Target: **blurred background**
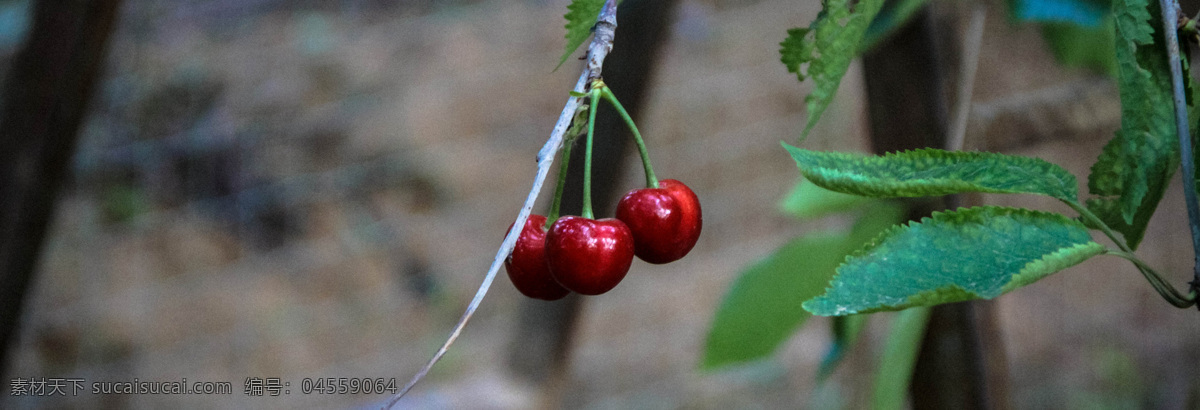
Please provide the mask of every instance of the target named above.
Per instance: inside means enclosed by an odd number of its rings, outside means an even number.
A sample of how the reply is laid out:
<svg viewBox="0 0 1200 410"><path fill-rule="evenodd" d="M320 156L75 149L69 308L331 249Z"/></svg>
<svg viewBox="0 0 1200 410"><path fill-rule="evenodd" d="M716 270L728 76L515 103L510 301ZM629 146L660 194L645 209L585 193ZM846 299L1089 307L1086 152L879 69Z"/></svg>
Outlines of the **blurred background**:
<svg viewBox="0 0 1200 410"><path fill-rule="evenodd" d="M562 51L564 0L346 0L341 2L257 0L124 1L26 305L6 377L75 377L93 381L231 381L234 395L119 395L64 397L0 397L3 408L146 407L374 407L386 396L298 394L300 379L327 377L395 378L402 387L440 345L476 290L534 178L536 157L580 71L573 57L555 72ZM804 122L803 99L810 87L785 70L776 52L787 28L809 24L820 3L776 0L682 0L675 7L643 101L639 123L660 177L686 181L702 199L705 223L700 242L686 259L662 266L636 261L624 283L605 295L585 298L560 384L562 408L826 408L861 407L885 333L873 330L826 387L816 390L813 376L828 342L828 320L814 318L768 361L714 372L698 370L705 334L722 296L741 269L797 235L845 221L797 222L775 208L800 175L778 141L794 142ZM997 300L1013 404L1018 408L1181 408L1200 385L1200 325L1194 311L1170 308L1126 262L1097 258ZM1064 165L1082 179L1119 122L1118 96L1109 78L1056 65L1035 28L1010 22L1001 7L990 8L967 136L978 148L1036 156ZM519 376L510 358L523 298L501 273L474 319L443 361L401 404L413 408L527 408L542 403L543 386ZM1177 175L1138 253L1182 287L1192 259ZM803 146L815 149L868 150L861 67L855 63L843 82L839 96ZM6 70L29 27L29 0L1 0L0 70ZM242 392L246 377L277 377L291 383L291 395L247 398ZM1048 199L988 195L985 202L1067 212ZM609 176L621 192L641 187L641 167L629 160L624 173ZM944 5L938 11L953 32L967 9ZM878 314L870 320L881 330L892 314Z"/></svg>

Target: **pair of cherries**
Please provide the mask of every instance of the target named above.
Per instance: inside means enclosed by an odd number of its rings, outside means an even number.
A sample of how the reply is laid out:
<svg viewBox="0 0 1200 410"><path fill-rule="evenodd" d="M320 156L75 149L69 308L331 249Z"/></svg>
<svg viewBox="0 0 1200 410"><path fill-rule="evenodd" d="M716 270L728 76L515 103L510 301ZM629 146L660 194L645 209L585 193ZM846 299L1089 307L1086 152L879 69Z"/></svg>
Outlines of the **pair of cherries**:
<svg viewBox="0 0 1200 410"><path fill-rule="evenodd" d="M512 283L523 294L534 299L557 300L572 292L588 295L600 295L612 289L627 275L634 255L652 264L664 264L681 259L693 248L698 239L702 225L701 209L697 195L681 181L669 179L660 181L657 188L636 189L626 194L617 205L616 218L594 219L575 216L565 216L558 219L546 230L546 216L530 215L505 266Z"/></svg>

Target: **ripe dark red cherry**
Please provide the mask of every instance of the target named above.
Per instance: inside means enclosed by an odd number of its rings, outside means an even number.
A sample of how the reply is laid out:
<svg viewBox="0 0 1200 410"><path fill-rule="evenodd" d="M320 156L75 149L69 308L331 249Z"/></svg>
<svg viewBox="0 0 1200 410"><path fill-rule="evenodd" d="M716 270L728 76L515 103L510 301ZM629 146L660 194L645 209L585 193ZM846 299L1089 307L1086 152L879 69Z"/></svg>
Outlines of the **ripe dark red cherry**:
<svg viewBox="0 0 1200 410"><path fill-rule="evenodd" d="M660 189L666 189L671 192L681 206L683 224L680 233L683 237L688 238L686 249L682 252L685 254L690 251L698 240L702 229L702 214L700 202L697 195L688 187L683 183L677 180L671 179L666 179L659 182Z"/></svg>
<svg viewBox="0 0 1200 410"><path fill-rule="evenodd" d="M574 216L565 216L556 221L551 227L546 238L546 254L551 274L564 288L584 295L598 295L613 289L626 275L631 265L634 254L633 239L628 227L622 222L616 219L609 218L597 220Z"/></svg>
<svg viewBox="0 0 1200 410"><path fill-rule="evenodd" d="M556 300L564 297L570 292L555 281L550 272L545 253L546 235L545 229L546 217L539 215L530 215L527 220L519 236L513 251L505 262L505 267L509 277L515 287L524 295L531 298L546 300Z"/></svg>
<svg viewBox="0 0 1200 410"><path fill-rule="evenodd" d="M681 259L693 248L697 241L702 227L702 217L698 198L693 191L681 182L671 179L659 181L659 188L647 188L634 190L625 195L618 204L615 217L624 222L630 229L633 236L636 256L649 263L662 264Z"/></svg>

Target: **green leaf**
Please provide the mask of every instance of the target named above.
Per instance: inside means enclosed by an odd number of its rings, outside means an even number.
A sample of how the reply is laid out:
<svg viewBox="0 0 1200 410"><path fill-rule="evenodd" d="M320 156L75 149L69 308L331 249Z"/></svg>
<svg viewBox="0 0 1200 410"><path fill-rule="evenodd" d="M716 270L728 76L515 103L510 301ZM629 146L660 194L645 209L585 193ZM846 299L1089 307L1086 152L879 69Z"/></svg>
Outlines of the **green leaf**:
<svg viewBox="0 0 1200 410"><path fill-rule="evenodd" d="M1150 217L1160 201L1165 187L1178 165L1179 157L1174 119L1169 61L1165 47L1161 42L1161 24L1156 22L1160 12L1157 2L1145 0L1114 0L1114 10L1119 91L1122 107L1122 123L1114 138L1105 146L1098 160L1091 169L1088 186L1091 193L1101 197L1099 201L1089 201L1089 209L1105 221L1124 220L1122 232L1128 242L1137 242L1143 234ZM1107 205L1110 201L1117 206Z"/></svg>
<svg viewBox="0 0 1200 410"><path fill-rule="evenodd" d="M1132 250L1136 250L1144 238L1145 231L1151 218L1156 210L1152 208L1144 207L1140 208L1134 218L1133 223L1127 223L1121 214L1120 205L1115 199L1109 198L1087 199L1086 207L1102 221L1112 229L1121 233L1127 244ZM1166 184L1156 184L1154 192L1150 192L1148 196L1155 196L1161 198L1167 186ZM1080 216L1080 220L1093 229L1100 229L1100 226L1093 226Z"/></svg>
<svg viewBox="0 0 1200 410"><path fill-rule="evenodd" d="M872 410L905 409L908 397L909 385L931 312L931 308L912 308L900 312L894 320L881 360L872 395Z"/></svg>
<svg viewBox="0 0 1200 410"><path fill-rule="evenodd" d="M1086 69L1115 76L1117 72L1117 66L1114 45L1115 40L1113 22L1112 18L1105 18L1099 27L1091 28L1072 24L1056 23L1043 24L1041 32L1043 39L1047 44L1058 62L1066 66Z"/></svg>
<svg viewBox="0 0 1200 410"><path fill-rule="evenodd" d="M1108 249L1094 241L1063 248L1030 263L1023 267L1019 273L1013 276L1010 281L1001 288L1001 293L1007 293L1018 288L1031 284L1049 275L1081 263L1094 256L1105 253Z"/></svg>
<svg viewBox="0 0 1200 410"><path fill-rule="evenodd" d="M871 49L897 29L901 27L919 10L926 4L929 0L900 0L892 2L885 2L883 7L869 25L859 45L859 52L863 53Z"/></svg>
<svg viewBox="0 0 1200 410"><path fill-rule="evenodd" d="M1091 241L1087 228L1080 222L1058 214L1006 207L977 207L950 212L935 212L931 217L886 231L863 249L851 255L840 267L825 294L804 303L804 308L815 314L825 316L856 314L954 302L981 298L990 299L1103 252L1104 247Z"/></svg>
<svg viewBox="0 0 1200 410"><path fill-rule="evenodd" d="M730 364L764 358L769 355L812 315L800 306L804 301L820 294L833 276L836 268L849 254L880 233L904 219L905 208L893 203L876 201L864 209L848 234L828 234L794 239L768 257L747 268L734 283L720 305L707 339L702 367L708 369Z"/></svg>
<svg viewBox="0 0 1200 410"><path fill-rule="evenodd" d="M768 356L801 325L812 316L800 306L806 299L819 295L848 251L848 236L835 234L797 238L788 243L768 257L746 269L734 283L718 309L707 339L702 365L707 370L730 364L758 359Z"/></svg>
<svg viewBox="0 0 1200 410"><path fill-rule="evenodd" d="M797 184L787 196L780 202L779 207L781 211L794 217L802 219L812 219L831 214L853 210L873 200L857 195L845 194L825 189L818 186L801 178Z"/></svg>
<svg viewBox="0 0 1200 410"><path fill-rule="evenodd" d="M1035 158L980 152L967 152L924 149L887 154L883 156L864 156L850 153L809 151L785 144L784 144L805 177L821 187L843 193L875 197L907 197L936 196L966 192L1043 194L1065 201L1077 202L1077 183L1074 176L1057 165Z"/></svg>
<svg viewBox="0 0 1200 410"><path fill-rule="evenodd" d="M783 63L789 72L797 74L799 80L803 82L806 78L805 74L801 69L802 65L813 60L813 54L816 49L816 43L807 35L813 31L809 28L792 28L787 31L788 36L780 43L781 62ZM819 15L817 20L812 24L815 25L822 20L823 15Z"/></svg>
<svg viewBox="0 0 1200 410"><path fill-rule="evenodd" d="M568 11L563 17L568 21L565 25L567 42L565 46L564 52L556 69L564 63L579 46L583 44L592 33L592 29L606 0L573 0L568 6Z"/></svg>
<svg viewBox="0 0 1200 410"><path fill-rule="evenodd" d="M808 28L795 28L788 30L788 36L780 45L781 60L790 73L795 73L800 81L810 76L815 83L813 90L805 99L809 117L800 139L804 140L835 95L841 80L853 59L858 55L859 45L867 28L881 8L884 0L859 0L851 11L847 0L823 0L823 10ZM801 67L807 63L807 70Z"/></svg>
<svg viewBox="0 0 1200 410"><path fill-rule="evenodd" d="M855 251L884 231L905 220L906 207L896 203L877 201L873 201L867 207L852 227L848 244L850 245L845 254ZM832 373L840 363L845 353L852 349L857 340L859 332L866 322L866 315L835 316L832 324L834 339L818 370L818 380L822 380Z"/></svg>

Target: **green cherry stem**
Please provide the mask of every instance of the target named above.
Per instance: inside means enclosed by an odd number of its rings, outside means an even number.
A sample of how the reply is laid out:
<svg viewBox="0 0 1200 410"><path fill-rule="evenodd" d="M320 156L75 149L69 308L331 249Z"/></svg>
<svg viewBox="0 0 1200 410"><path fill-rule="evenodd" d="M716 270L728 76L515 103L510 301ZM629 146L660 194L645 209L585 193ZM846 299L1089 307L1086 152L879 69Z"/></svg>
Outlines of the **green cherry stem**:
<svg viewBox="0 0 1200 410"><path fill-rule="evenodd" d="M1087 221L1098 228L1122 250L1110 250L1105 253L1123 258L1133 263L1157 292L1169 303L1179 308L1185 308L1197 303L1197 291L1192 291L1186 296L1182 295L1168 282L1147 264L1135 255L1130 247L1123 241L1119 239L1109 226L1087 208L1079 203L1070 201L1062 201L1078 212Z"/></svg>
<svg viewBox="0 0 1200 410"><path fill-rule="evenodd" d="M1077 212L1088 222L1097 227L1124 252L1128 254L1133 254L1133 250L1127 246L1124 240L1119 239L1109 226L1100 219L1085 206L1077 202L1063 200L1063 202Z"/></svg>
<svg viewBox="0 0 1200 410"><path fill-rule="evenodd" d="M584 171L582 217L589 219L594 219L591 197L591 173L594 133L594 128L599 98L601 94L601 90L594 85L589 93L590 97L590 102L588 123L586 145ZM602 83L596 82L602 87Z"/></svg>
<svg viewBox="0 0 1200 410"><path fill-rule="evenodd" d="M600 86L601 95L614 106L614 107L630 129L633 135L641 157L645 172L646 178L646 184L648 188L659 188L658 181L653 170L644 141L633 120L608 87L601 83Z"/></svg>
<svg viewBox="0 0 1200 410"><path fill-rule="evenodd" d="M548 212L545 228L547 231L558 218L560 214L561 204L561 200L565 185L568 169L568 164L571 153L571 148L573 144L573 140L568 140L564 142L562 150L562 163L557 178L557 184L549 213Z"/></svg>
<svg viewBox="0 0 1200 410"><path fill-rule="evenodd" d="M1162 297L1175 307L1180 308L1187 308L1197 303L1197 293L1194 289L1186 296L1182 295L1171 285L1167 282L1156 272L1143 261L1135 255L1125 252L1113 250L1107 250L1107 254L1123 258L1131 262L1138 267L1145 277Z"/></svg>

